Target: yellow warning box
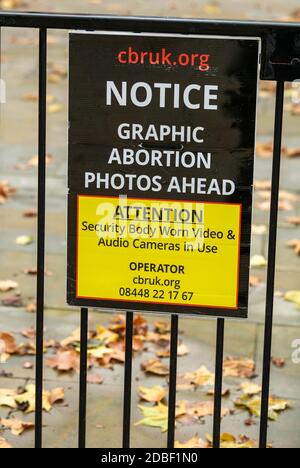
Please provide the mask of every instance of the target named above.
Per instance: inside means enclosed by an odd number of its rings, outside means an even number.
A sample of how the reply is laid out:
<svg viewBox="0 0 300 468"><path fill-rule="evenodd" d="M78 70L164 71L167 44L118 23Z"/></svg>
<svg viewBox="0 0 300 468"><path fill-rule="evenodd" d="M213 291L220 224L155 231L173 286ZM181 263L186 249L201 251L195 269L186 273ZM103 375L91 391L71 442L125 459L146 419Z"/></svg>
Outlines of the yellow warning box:
<svg viewBox="0 0 300 468"><path fill-rule="evenodd" d="M78 299L90 299L123 303L169 304L176 306L182 306L195 307L238 309L240 256L241 220L242 207L238 204L204 203L196 202L88 196L78 196L77 243L77 275L76 294Z"/></svg>

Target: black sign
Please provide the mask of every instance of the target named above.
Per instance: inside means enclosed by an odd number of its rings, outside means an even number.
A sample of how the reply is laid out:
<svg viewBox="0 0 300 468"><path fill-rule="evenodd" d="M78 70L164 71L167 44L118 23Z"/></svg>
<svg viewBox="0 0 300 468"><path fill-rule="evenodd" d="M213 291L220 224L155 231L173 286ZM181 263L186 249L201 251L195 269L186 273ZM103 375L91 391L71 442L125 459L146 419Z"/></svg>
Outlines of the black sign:
<svg viewBox="0 0 300 468"><path fill-rule="evenodd" d="M101 308L234 317L247 317L248 305L251 226L259 45L259 40L238 38L142 35L115 33L71 33L70 41L69 219L68 224L68 304Z"/></svg>

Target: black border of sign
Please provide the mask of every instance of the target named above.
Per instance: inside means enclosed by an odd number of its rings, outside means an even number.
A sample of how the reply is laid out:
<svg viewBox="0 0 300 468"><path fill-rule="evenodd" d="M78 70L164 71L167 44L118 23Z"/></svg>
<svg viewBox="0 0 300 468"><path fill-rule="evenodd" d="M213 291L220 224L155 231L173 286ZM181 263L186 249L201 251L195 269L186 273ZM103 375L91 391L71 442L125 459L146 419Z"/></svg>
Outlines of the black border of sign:
<svg viewBox="0 0 300 468"><path fill-rule="evenodd" d="M76 236L71 236L70 232L77 232L77 216L70 217L70 207L77 210L77 196L82 194L69 192L68 197L68 256L67 297L67 301L68 305L76 307L85 307L110 312L120 311L121 312L141 312L149 314L177 314L181 316L188 316L229 318L248 319L248 309L249 293L251 234L253 201L251 196L251 209L247 210L243 205L241 220L242 219L240 235L240 251L238 308L236 309L205 307L199 307L162 304L157 304L140 302L109 300L85 299L77 298L76 271ZM252 37L218 36L206 36L191 34L183 37L204 37L214 39L235 39L258 42L258 52L257 63L258 67L257 76L257 90L259 79L259 71L260 39ZM180 34L163 34L153 34L159 36L171 36L179 37ZM92 32L82 31L76 31L76 34L93 34ZM110 34L122 34L122 31L110 31ZM106 33L106 31L98 31L94 34ZM135 32L129 33L126 34L135 35ZM72 246L69 245L72 238ZM146 33L147 36L152 33Z"/></svg>

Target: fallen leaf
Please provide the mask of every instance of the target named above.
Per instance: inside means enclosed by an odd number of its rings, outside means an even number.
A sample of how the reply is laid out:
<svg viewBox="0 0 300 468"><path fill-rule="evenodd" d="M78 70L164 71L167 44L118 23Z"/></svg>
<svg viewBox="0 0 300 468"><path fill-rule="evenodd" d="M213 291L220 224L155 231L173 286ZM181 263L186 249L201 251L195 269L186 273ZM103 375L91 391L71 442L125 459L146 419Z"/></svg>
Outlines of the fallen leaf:
<svg viewBox="0 0 300 468"><path fill-rule="evenodd" d="M260 385L250 382L243 382L240 386L241 389L245 395L252 396L260 394L262 390L262 388Z"/></svg>
<svg viewBox="0 0 300 468"><path fill-rule="evenodd" d="M36 330L33 328L29 328L22 330L21 335L26 338L33 339L36 337Z"/></svg>
<svg viewBox="0 0 300 468"><path fill-rule="evenodd" d="M5 353L10 354L14 354L16 353L18 349L15 338L12 334L5 332L0 332L0 350L1 350Z"/></svg>
<svg viewBox="0 0 300 468"><path fill-rule="evenodd" d="M261 283L261 279L257 277L252 275L251 277L250 275L250 282L249 280L250 287L258 287Z"/></svg>
<svg viewBox="0 0 300 468"><path fill-rule="evenodd" d="M251 267L253 268L262 267L266 267L268 263L265 257L261 255L254 255L251 259Z"/></svg>
<svg viewBox="0 0 300 468"><path fill-rule="evenodd" d="M0 436L0 449L11 449L13 448L4 438Z"/></svg>
<svg viewBox="0 0 300 468"><path fill-rule="evenodd" d="M260 417L261 411L261 398L256 396L252 397L248 395L245 395L235 401L235 406L239 408L245 409L249 411L250 415ZM269 402L269 409L268 418L273 421L277 421L278 417L278 413L285 411L290 405L288 401L284 400L277 399L273 397L270 397Z"/></svg>
<svg viewBox="0 0 300 468"><path fill-rule="evenodd" d="M177 381L177 390L183 390L194 389L200 386L205 386L214 385L215 381L215 375L209 372L205 366L203 366L197 370L193 372L188 372L185 374L179 375Z"/></svg>
<svg viewBox="0 0 300 468"><path fill-rule="evenodd" d="M189 350L185 344L179 344L178 347L178 351L177 353L178 357L182 357L187 355L189 354ZM169 358L170 356L170 348L165 348L167 349L162 348L156 352L156 355L160 358Z"/></svg>
<svg viewBox="0 0 300 468"><path fill-rule="evenodd" d="M63 388L56 388L49 392L45 392L46 396L48 396L49 402L51 406L55 404L56 403L63 401L65 396L65 393Z"/></svg>
<svg viewBox="0 0 300 468"><path fill-rule="evenodd" d="M252 233L255 235L265 235L268 231L268 229L266 225L253 225L252 228Z"/></svg>
<svg viewBox="0 0 300 468"><path fill-rule="evenodd" d="M34 368L32 367L34 367L32 363L28 362L27 362L23 364L23 368L27 370L30 370Z"/></svg>
<svg viewBox="0 0 300 468"><path fill-rule="evenodd" d="M137 426L143 425L148 427L161 428L162 432L167 432L168 428L168 406L158 401L158 404L154 406L144 406L140 405L139 408L143 415L143 419L134 425ZM184 414L185 414L185 409L177 406L176 409L176 419Z"/></svg>
<svg viewBox="0 0 300 468"><path fill-rule="evenodd" d="M177 449L186 449L193 448L206 449L210 448L210 444L206 441L203 440L196 435L191 439L186 442L182 443L178 441L175 442L175 446L173 446Z"/></svg>
<svg viewBox="0 0 300 468"><path fill-rule="evenodd" d="M222 391L222 398L228 398L231 394L231 390L229 389L225 389L223 390ZM207 395L209 396L213 396L213 397L215 396L215 392L212 388L211 390L208 390Z"/></svg>
<svg viewBox="0 0 300 468"><path fill-rule="evenodd" d="M255 375L255 364L253 360L244 358L240 358L226 357L224 361L224 377L228 377L249 378L253 378Z"/></svg>
<svg viewBox="0 0 300 468"><path fill-rule="evenodd" d="M23 217L28 218L36 218L38 214L36 209L29 209L23 212Z"/></svg>
<svg viewBox="0 0 300 468"><path fill-rule="evenodd" d="M291 217L287 219L289 220L287 220L289 224L291 224L295 226L300 226L300 216L295 216L297 217Z"/></svg>
<svg viewBox="0 0 300 468"><path fill-rule="evenodd" d="M246 419L244 422L245 426L249 427L254 426L257 424L255 420L256 419L250 418Z"/></svg>
<svg viewBox="0 0 300 468"><path fill-rule="evenodd" d="M35 385L29 383L25 388L23 393L14 397L15 401L22 410L26 413L30 413L35 411ZM64 389L58 388L51 391L51 392L47 391L43 391L42 405L44 410L49 413L53 404L64 399Z"/></svg>
<svg viewBox="0 0 300 468"><path fill-rule="evenodd" d="M87 383L90 384L94 384L99 385L103 384L104 380L103 378L95 374L88 374L87 379Z"/></svg>
<svg viewBox="0 0 300 468"><path fill-rule="evenodd" d="M80 357L78 353L74 350L58 350L56 356L52 358L46 359L46 364L47 366L60 372L69 372L74 370L79 372L80 366Z"/></svg>
<svg viewBox="0 0 300 468"><path fill-rule="evenodd" d="M155 403L160 402L165 399L167 393L165 388L164 388L160 386L154 386L150 388L148 388L141 386L138 390L139 397L143 400L144 400L151 403Z"/></svg>
<svg viewBox="0 0 300 468"><path fill-rule="evenodd" d="M300 157L300 148L289 148L288 150L287 148L286 157L288 158L292 158L290 159Z"/></svg>
<svg viewBox="0 0 300 468"><path fill-rule="evenodd" d="M76 345L80 344L81 332L80 328L78 328L74 330L70 336L61 341L60 345L64 348L69 346L70 345Z"/></svg>
<svg viewBox="0 0 300 468"><path fill-rule="evenodd" d="M61 104L57 103L53 104L52 104L48 106L48 112L52 114L54 113L58 113L62 111L64 108L65 107Z"/></svg>
<svg viewBox="0 0 300 468"><path fill-rule="evenodd" d="M170 323L166 321L158 321L154 323L154 326L155 332L163 335L167 333L170 333L171 329Z"/></svg>
<svg viewBox="0 0 300 468"><path fill-rule="evenodd" d="M39 163L39 156L37 155L35 155L31 158L30 158L28 162L19 164L16 165L16 169L20 170L24 170L38 167ZM46 165L49 165L53 160L54 159L52 155L50 154L46 154Z"/></svg>
<svg viewBox="0 0 300 468"><path fill-rule="evenodd" d="M36 313L37 309L37 306L35 302L33 303L29 303L26 307L26 312L31 313Z"/></svg>
<svg viewBox="0 0 300 468"><path fill-rule="evenodd" d="M257 143L256 148L256 156L264 159L271 158L273 155L273 144L268 142L269 143Z"/></svg>
<svg viewBox="0 0 300 468"><path fill-rule="evenodd" d="M194 402L182 401L178 403L178 405L184 413L190 416L194 416L199 419L210 416L213 416L214 412L214 402L212 401L204 401ZM222 408L221 416L222 418L229 414L229 410L226 408Z"/></svg>
<svg viewBox="0 0 300 468"><path fill-rule="evenodd" d="M14 397L17 395L16 391L8 389L1 389L0 387L0 407L8 407L12 409L16 409L17 407L17 405Z"/></svg>
<svg viewBox="0 0 300 468"><path fill-rule="evenodd" d="M7 281L0 281L0 292L8 292L17 289L19 286L17 282L9 280L5 280Z"/></svg>
<svg viewBox="0 0 300 468"><path fill-rule="evenodd" d="M8 307L13 307L18 308L23 307L23 302L20 294L17 294L6 298L2 300L2 305Z"/></svg>
<svg viewBox="0 0 300 468"><path fill-rule="evenodd" d="M6 181L0 181L0 204L2 204L6 203L10 196L16 193L16 189L10 186L10 184Z"/></svg>
<svg viewBox="0 0 300 468"><path fill-rule="evenodd" d="M298 307L300 310L300 291L290 291L286 293L285 298L286 301L295 303Z"/></svg>
<svg viewBox="0 0 300 468"><path fill-rule="evenodd" d="M267 190L271 190L272 186L272 184L271 180L257 180L254 182L254 186L256 190L260 190L264 191Z"/></svg>
<svg viewBox="0 0 300 468"><path fill-rule="evenodd" d="M300 240L298 239L294 239L296 240L289 241L287 244L287 246L291 248L297 256L300 256Z"/></svg>
<svg viewBox="0 0 300 468"><path fill-rule="evenodd" d="M249 439L248 437L244 436L239 436L239 438L237 438L230 434L226 433L221 435L221 444L220 442L221 449L254 449L258 448L258 444L256 440Z"/></svg>
<svg viewBox="0 0 300 468"><path fill-rule="evenodd" d="M28 422L26 422L12 418L13 419L0 419L0 425L1 425L11 430L12 435L16 436L20 436L24 431L34 428L36 426L32 423Z"/></svg>
<svg viewBox="0 0 300 468"><path fill-rule="evenodd" d="M22 235L24 236L21 236L17 237L16 242L17 245L26 246L32 244L34 239L33 238L32 236Z"/></svg>
<svg viewBox="0 0 300 468"><path fill-rule="evenodd" d="M286 365L286 360L284 358L280 358L272 357L272 364L276 367L281 369L285 367Z"/></svg>
<svg viewBox="0 0 300 468"><path fill-rule="evenodd" d="M156 375L165 376L169 375L169 369L159 360L148 360L141 365L142 369L147 373L153 374Z"/></svg>

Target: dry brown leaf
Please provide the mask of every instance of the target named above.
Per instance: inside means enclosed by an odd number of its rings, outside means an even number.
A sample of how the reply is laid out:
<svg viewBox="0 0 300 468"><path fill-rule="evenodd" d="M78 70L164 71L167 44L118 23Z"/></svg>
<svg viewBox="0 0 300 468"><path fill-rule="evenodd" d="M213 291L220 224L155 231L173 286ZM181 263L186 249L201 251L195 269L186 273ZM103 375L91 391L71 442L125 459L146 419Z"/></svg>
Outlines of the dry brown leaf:
<svg viewBox="0 0 300 468"><path fill-rule="evenodd" d="M253 225L252 228L252 233L256 235L265 235L268 231L268 227L265 225Z"/></svg>
<svg viewBox="0 0 300 468"><path fill-rule="evenodd" d="M23 368L26 370L30 370L34 368L34 366L31 362L27 362L23 364Z"/></svg>
<svg viewBox="0 0 300 468"><path fill-rule="evenodd" d="M253 378L255 375L255 364L252 359L242 358L226 357L224 361L224 377L228 377L249 378Z"/></svg>
<svg viewBox="0 0 300 468"><path fill-rule="evenodd" d="M215 377L214 374L210 373L206 367L204 366L193 372L188 372L185 374L179 375L177 381L177 390L183 390L194 389L200 386L205 386L214 385L215 381Z"/></svg>
<svg viewBox="0 0 300 468"><path fill-rule="evenodd" d="M4 293L17 289L19 286L17 282L9 280L4 280L6 281L0 281L0 292Z"/></svg>
<svg viewBox="0 0 300 468"><path fill-rule="evenodd" d="M8 407L12 409L18 408L16 402L14 398L17 394L18 393L14 390L8 389L1 389L0 387L0 407Z"/></svg>
<svg viewBox="0 0 300 468"><path fill-rule="evenodd" d="M7 442L4 438L0 436L0 449L11 449L13 448L12 445Z"/></svg>
<svg viewBox="0 0 300 468"><path fill-rule="evenodd" d="M17 353L18 348L17 347L16 341L13 335L9 333L4 332L0 332L0 345L3 344L0 347L0 349L3 348L3 352L9 354L13 354Z"/></svg>
<svg viewBox="0 0 300 468"><path fill-rule="evenodd" d="M240 386L240 387L244 394L250 396L254 396L260 394L262 390L262 387L259 385L252 382L243 382Z"/></svg>
<svg viewBox="0 0 300 468"><path fill-rule="evenodd" d="M37 210L35 209L28 209L23 212L23 217L26 218L36 218L38 214Z"/></svg>
<svg viewBox="0 0 300 468"><path fill-rule="evenodd" d="M80 366L80 357L76 350L58 350L56 355L52 358L47 359L46 364L47 366L60 372L69 372L74 370L79 372Z"/></svg>
<svg viewBox="0 0 300 468"><path fill-rule="evenodd" d="M249 283L251 287L258 287L261 283L261 279L257 277L252 275L251 277L250 275L250 279Z"/></svg>
<svg viewBox="0 0 300 468"><path fill-rule="evenodd" d="M36 155L31 158L30 158L28 162L24 163L21 163L16 165L16 169L21 170L26 170L26 169L38 167L39 161L39 157L40 156ZM46 157L46 165L48 165L53 162L54 157L50 154L47 154Z"/></svg>
<svg viewBox="0 0 300 468"><path fill-rule="evenodd" d="M51 406L55 404L56 403L64 401L65 393L63 388L56 388L49 392L45 392L45 394L48 398L49 402Z"/></svg>
<svg viewBox="0 0 300 468"><path fill-rule="evenodd" d="M25 387L24 393L14 396L15 403L16 402L21 410L28 414L35 411L35 385L30 384ZM43 398L42 400L43 408L46 412L50 412L53 404L59 401L64 401L64 389L60 388L57 388L51 391L43 391Z"/></svg>
<svg viewBox="0 0 300 468"><path fill-rule="evenodd" d="M10 184L6 181L0 181L0 205L6 203L9 197L15 193L16 193L16 189L10 186Z"/></svg>
<svg viewBox="0 0 300 468"><path fill-rule="evenodd" d="M196 402L180 401L182 402L178 402L178 406L183 409L188 416L193 416L199 419L210 416L213 416L214 412L214 402L212 401L202 401ZM226 408L222 408L221 418L222 416L222 418L229 414L229 410Z"/></svg>
<svg viewBox="0 0 300 468"><path fill-rule="evenodd" d="M261 191L271 190L272 186L272 184L271 180L257 180L254 182L254 186L256 190L263 190Z"/></svg>
<svg viewBox="0 0 300 468"><path fill-rule="evenodd" d="M273 155L273 143L269 142L267 143L257 143L256 148L256 156L264 159L271 158Z"/></svg>
<svg viewBox="0 0 300 468"><path fill-rule="evenodd" d="M17 419L11 418L13 419L0 419L0 425L1 425L11 430L12 435L16 436L20 436L24 431L31 429L35 427L34 423L26 422Z"/></svg>
<svg viewBox="0 0 300 468"><path fill-rule="evenodd" d="M156 403L160 402L165 399L167 393L166 389L160 386L154 386L150 388L148 388L141 386L138 390L139 397L143 400L152 403Z"/></svg>
<svg viewBox="0 0 300 468"><path fill-rule="evenodd" d="M294 158L300 157L300 148L291 148L287 149L286 157L291 158L291 159Z"/></svg>
<svg viewBox="0 0 300 468"><path fill-rule="evenodd" d="M31 313L36 313L37 309L37 306L35 302L33 303L29 303L26 307L26 312Z"/></svg>
<svg viewBox="0 0 300 468"><path fill-rule="evenodd" d="M64 348L70 346L68 345L76 344L80 343L81 335L81 333L80 328L78 328L74 330L71 335L62 341L61 341L60 345Z"/></svg>
<svg viewBox="0 0 300 468"><path fill-rule="evenodd" d="M101 377L95 374L91 374L90 372L87 377L87 383L90 384L94 384L99 385L103 384L104 380L103 377Z"/></svg>
<svg viewBox="0 0 300 468"><path fill-rule="evenodd" d="M293 249L294 253L298 256L300 256L300 240L298 239L294 239L296 240L289 241L287 244L287 246Z"/></svg>
<svg viewBox="0 0 300 468"><path fill-rule="evenodd" d="M169 369L159 360L158 360L152 359L154 360L149 360L145 362L141 365L142 370L143 370L147 373L153 374L156 375L165 376L169 375Z"/></svg>
<svg viewBox="0 0 300 468"><path fill-rule="evenodd" d="M179 344L177 353L178 357L182 357L187 355L189 354L189 350L187 346L184 344ZM156 352L157 357L162 358L169 358L170 356L170 348L162 348Z"/></svg>
<svg viewBox="0 0 300 468"><path fill-rule="evenodd" d="M289 224L291 224L295 226L300 226L300 216L295 216L297 217L291 217L287 219L289 220L287 220Z"/></svg>
<svg viewBox="0 0 300 468"><path fill-rule="evenodd" d="M15 294L15 295L8 297L2 300L2 305L7 307L11 307L18 308L23 307L23 301L20 294Z"/></svg>
<svg viewBox="0 0 300 468"><path fill-rule="evenodd" d="M59 103L55 103L48 106L48 112L52 114L61 112L64 108L65 107L61 104Z"/></svg>
<svg viewBox="0 0 300 468"><path fill-rule="evenodd" d="M284 358L280 358L272 357L272 364L276 367L281 369L285 367L286 365L286 360Z"/></svg>
<svg viewBox="0 0 300 468"><path fill-rule="evenodd" d="M189 440L189 441L182 443L178 441L175 442L175 448L178 449L190 449L194 448L201 449L208 449L210 448L210 444L206 441L203 440L196 435L196 436Z"/></svg>
<svg viewBox="0 0 300 468"><path fill-rule="evenodd" d="M34 339L36 336L36 330L32 327L33 328L29 328L22 330L21 335L26 338L30 339Z"/></svg>
<svg viewBox="0 0 300 468"><path fill-rule="evenodd" d="M261 398L257 396L244 395L235 401L235 406L239 408L245 409L249 411L250 415L260 417L261 411ZM268 416L269 420L276 421L278 420L278 414L284 411L290 407L290 403L285 400L280 400L270 396L269 401L269 411Z"/></svg>
<svg viewBox="0 0 300 468"><path fill-rule="evenodd" d="M158 333L162 335L164 335L168 333L170 333L171 330L170 323L166 321L158 321L154 323L154 328L156 333Z"/></svg>

